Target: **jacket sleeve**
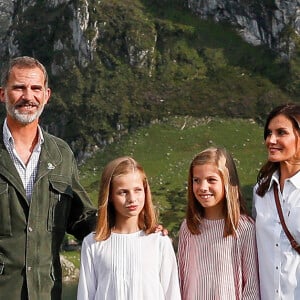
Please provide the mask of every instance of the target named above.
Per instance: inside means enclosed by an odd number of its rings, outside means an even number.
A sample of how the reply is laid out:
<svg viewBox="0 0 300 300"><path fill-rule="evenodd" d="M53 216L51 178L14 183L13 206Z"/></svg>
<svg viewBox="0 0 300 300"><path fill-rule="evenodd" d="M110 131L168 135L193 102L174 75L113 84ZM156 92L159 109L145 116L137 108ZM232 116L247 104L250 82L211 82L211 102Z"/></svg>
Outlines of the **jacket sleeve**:
<svg viewBox="0 0 300 300"><path fill-rule="evenodd" d="M84 237L95 229L96 220L97 214L97 210L93 205L86 192L80 183L79 180L77 164L74 157L73 159L72 168L72 188L73 196L70 213L68 219L67 232L75 236L77 239L82 240Z"/></svg>

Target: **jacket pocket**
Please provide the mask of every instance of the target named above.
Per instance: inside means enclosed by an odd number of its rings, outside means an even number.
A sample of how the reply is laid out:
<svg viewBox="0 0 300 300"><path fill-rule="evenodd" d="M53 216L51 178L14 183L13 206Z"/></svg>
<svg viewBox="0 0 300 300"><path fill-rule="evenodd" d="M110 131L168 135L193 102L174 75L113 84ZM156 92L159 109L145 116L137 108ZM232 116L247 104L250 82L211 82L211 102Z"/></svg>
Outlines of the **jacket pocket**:
<svg viewBox="0 0 300 300"><path fill-rule="evenodd" d="M49 178L50 184L50 205L48 215L48 220L47 227L48 231L65 231L70 210L71 202L73 194L71 185L63 177L59 176L53 176Z"/></svg>
<svg viewBox="0 0 300 300"><path fill-rule="evenodd" d="M9 202L8 195L8 184L4 182L0 182L0 236L10 236L12 235L11 222L11 218Z"/></svg>

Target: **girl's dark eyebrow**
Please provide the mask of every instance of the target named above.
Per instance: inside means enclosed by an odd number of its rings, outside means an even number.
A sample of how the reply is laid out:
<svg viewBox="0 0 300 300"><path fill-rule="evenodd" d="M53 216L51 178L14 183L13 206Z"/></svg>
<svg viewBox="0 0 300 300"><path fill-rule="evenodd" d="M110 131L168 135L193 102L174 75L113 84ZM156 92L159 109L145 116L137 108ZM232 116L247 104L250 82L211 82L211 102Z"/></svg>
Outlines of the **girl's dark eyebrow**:
<svg viewBox="0 0 300 300"><path fill-rule="evenodd" d="M282 130L287 130L287 127L277 127L279 128L275 128L273 131L275 130L275 131ZM267 131L272 131L270 128L268 128Z"/></svg>
<svg viewBox="0 0 300 300"><path fill-rule="evenodd" d="M276 131L286 131L289 129L285 127L279 127L281 128L277 128Z"/></svg>

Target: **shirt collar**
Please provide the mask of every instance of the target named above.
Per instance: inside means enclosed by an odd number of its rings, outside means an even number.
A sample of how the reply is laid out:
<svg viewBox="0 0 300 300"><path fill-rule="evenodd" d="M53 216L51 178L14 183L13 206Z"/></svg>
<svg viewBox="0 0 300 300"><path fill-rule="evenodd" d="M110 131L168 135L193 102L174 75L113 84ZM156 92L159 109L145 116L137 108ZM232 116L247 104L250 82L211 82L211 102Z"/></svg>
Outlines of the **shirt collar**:
<svg viewBox="0 0 300 300"><path fill-rule="evenodd" d="M295 175L290 178L289 179L292 184L298 189L300 188L300 171L298 171Z"/></svg>
<svg viewBox="0 0 300 300"><path fill-rule="evenodd" d="M300 171L298 171L295 175L287 179L289 181L295 186L295 188L299 189L300 187ZM274 182L279 185L279 172L277 169L273 174L271 178L270 184L268 188L268 190L270 190Z"/></svg>
<svg viewBox="0 0 300 300"><path fill-rule="evenodd" d="M4 120L3 129L3 140L6 147L9 147L14 146L14 140L12 135L8 127L7 123L7 119ZM38 135L39 133L38 141L37 145L40 145L44 143L44 137L40 126L38 124Z"/></svg>
<svg viewBox="0 0 300 300"><path fill-rule="evenodd" d="M273 185L273 183L279 184L279 172L277 169L272 175L268 189L268 191L270 190Z"/></svg>

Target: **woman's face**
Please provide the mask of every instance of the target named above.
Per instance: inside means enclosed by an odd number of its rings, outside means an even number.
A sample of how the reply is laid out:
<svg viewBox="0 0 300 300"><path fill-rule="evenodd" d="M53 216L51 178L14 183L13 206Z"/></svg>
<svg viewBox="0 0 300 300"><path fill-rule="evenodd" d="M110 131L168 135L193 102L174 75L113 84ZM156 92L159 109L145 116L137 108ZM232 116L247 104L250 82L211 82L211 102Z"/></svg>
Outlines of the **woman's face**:
<svg viewBox="0 0 300 300"><path fill-rule="evenodd" d="M270 122L268 128L268 134L266 138L265 142L268 152L268 160L272 162L292 162L296 160L299 161L300 157L300 149L299 132L294 128L293 124L286 116L282 115L276 115Z"/></svg>

